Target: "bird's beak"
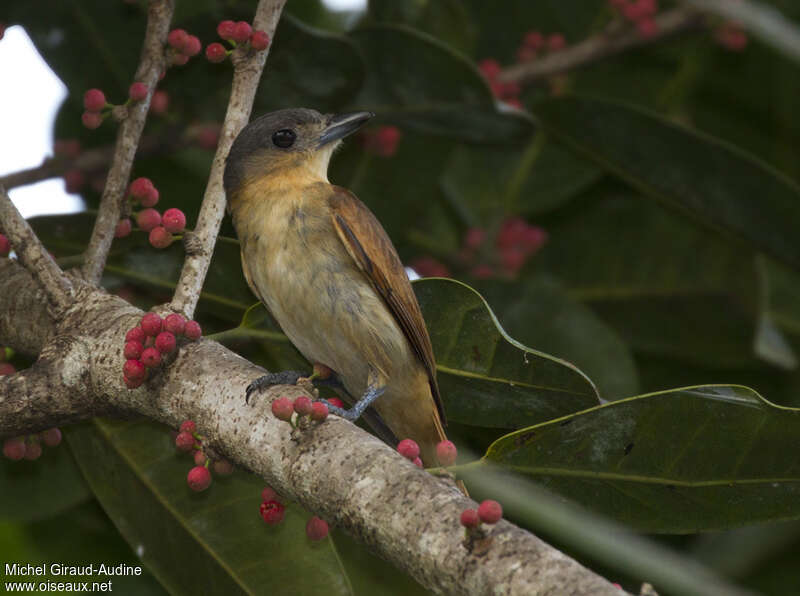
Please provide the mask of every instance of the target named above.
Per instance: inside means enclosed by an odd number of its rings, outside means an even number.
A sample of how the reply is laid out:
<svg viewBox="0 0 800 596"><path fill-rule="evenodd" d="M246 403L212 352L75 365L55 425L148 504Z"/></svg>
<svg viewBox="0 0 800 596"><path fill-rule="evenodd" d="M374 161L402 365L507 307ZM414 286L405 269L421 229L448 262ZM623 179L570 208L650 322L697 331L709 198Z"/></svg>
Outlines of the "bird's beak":
<svg viewBox="0 0 800 596"><path fill-rule="evenodd" d="M375 115L371 112L362 111L330 116L326 127L323 131L318 143L319 148L331 142L344 138L357 130L365 123Z"/></svg>

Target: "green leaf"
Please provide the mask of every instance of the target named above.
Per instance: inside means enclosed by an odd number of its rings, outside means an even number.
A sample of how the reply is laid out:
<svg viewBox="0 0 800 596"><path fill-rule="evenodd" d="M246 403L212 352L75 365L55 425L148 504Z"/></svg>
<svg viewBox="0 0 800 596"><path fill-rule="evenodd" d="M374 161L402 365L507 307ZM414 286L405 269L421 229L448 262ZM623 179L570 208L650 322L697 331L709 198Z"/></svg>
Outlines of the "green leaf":
<svg viewBox="0 0 800 596"><path fill-rule="evenodd" d="M163 585L172 593L223 593L227 594L261 592L308 594L354 594L352 586L330 539L311 545L303 529L309 516L297 505L288 505L285 520L278 527L268 527L261 520L258 511L263 480L238 470L230 477L215 476L210 488L201 493L193 493L186 484L186 475L193 464L189 455L177 453L167 428L144 422L113 422L96 420L69 430L67 437L88 482L103 507L128 543L142 552L142 559Z"/></svg>
<svg viewBox="0 0 800 596"><path fill-rule="evenodd" d="M746 386L706 385L638 396L591 409L506 435L491 445L484 458L533 479L553 491L594 510L642 531L682 533L721 529L761 522L800 518L797 501L800 490L800 467L795 456L797 437L800 432L800 409L777 407Z"/></svg>
<svg viewBox="0 0 800 596"><path fill-rule="evenodd" d="M800 223L800 189L796 184L752 156L709 137L668 122L651 113L614 103L572 97L542 102L534 109L543 126L566 144L578 150L627 181L647 196L651 196L711 227L723 229L796 268L800 268L800 245L796 238Z"/></svg>
<svg viewBox="0 0 800 596"><path fill-rule="evenodd" d="M570 363L526 347L508 336L483 298L469 286L454 280L433 278L416 281L413 285L430 333L437 364L437 375L448 418L456 422L475 426L501 428L516 428L537 421L549 420L598 403L595 387L587 376Z"/></svg>
<svg viewBox="0 0 800 596"><path fill-rule="evenodd" d="M526 113L515 110L504 113L500 112L488 86L475 66L468 59L429 35L402 25L373 25L353 31L350 36L358 44L367 63L367 76L364 87L355 102L360 107L372 110L388 121L418 132L441 135L471 142L501 142L527 136L533 131L533 121Z"/></svg>

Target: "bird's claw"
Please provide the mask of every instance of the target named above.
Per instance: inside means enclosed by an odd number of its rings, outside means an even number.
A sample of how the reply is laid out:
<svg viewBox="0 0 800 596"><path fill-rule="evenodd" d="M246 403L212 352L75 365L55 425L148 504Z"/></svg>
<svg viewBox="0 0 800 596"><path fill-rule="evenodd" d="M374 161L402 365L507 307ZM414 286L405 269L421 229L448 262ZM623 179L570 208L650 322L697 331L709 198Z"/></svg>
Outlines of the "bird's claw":
<svg viewBox="0 0 800 596"><path fill-rule="evenodd" d="M253 393L259 391L265 387L282 384L293 385L303 376L303 373L296 371L283 371L275 373L269 373L258 378L251 382L246 389L246 403L249 403L250 398Z"/></svg>

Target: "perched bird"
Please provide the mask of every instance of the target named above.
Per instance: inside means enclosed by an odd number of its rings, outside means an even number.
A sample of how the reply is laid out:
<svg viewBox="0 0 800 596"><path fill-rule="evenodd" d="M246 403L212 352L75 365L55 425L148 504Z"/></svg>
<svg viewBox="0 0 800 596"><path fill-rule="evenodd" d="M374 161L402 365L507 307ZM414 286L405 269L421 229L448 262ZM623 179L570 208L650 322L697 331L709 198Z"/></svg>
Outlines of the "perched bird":
<svg viewBox="0 0 800 596"><path fill-rule="evenodd" d="M347 410L331 406L331 412L354 421L371 405L380 418L364 416L386 441L409 438L419 443L424 464L435 465L435 445L444 438L444 415L436 379L434 355L422 314L400 259L386 232L368 208L352 192L328 182L327 169L332 154L343 138L357 130L374 115L367 111L327 116L310 109L286 109L266 114L250 122L233 142L223 178L229 209L241 245L242 268L250 288L267 308L293 344L312 364L328 367L353 406ZM252 382L247 394L272 384L296 382L301 372L271 373Z"/></svg>

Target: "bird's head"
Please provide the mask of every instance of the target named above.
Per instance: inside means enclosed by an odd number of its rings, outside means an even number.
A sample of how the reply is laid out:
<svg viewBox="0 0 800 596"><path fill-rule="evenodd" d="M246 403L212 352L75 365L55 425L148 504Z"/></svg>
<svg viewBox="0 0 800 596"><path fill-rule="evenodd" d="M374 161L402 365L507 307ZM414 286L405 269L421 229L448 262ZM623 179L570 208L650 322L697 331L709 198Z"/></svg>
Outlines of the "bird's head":
<svg viewBox="0 0 800 596"><path fill-rule="evenodd" d="M344 137L356 131L375 114L368 112L356 112L337 115L325 115L311 109L294 108L279 110L265 114L250 122L237 136L228 155L224 175L224 186L229 200L243 187L251 182L269 176L283 175L307 177L311 179L327 180L327 169L332 152Z"/></svg>

